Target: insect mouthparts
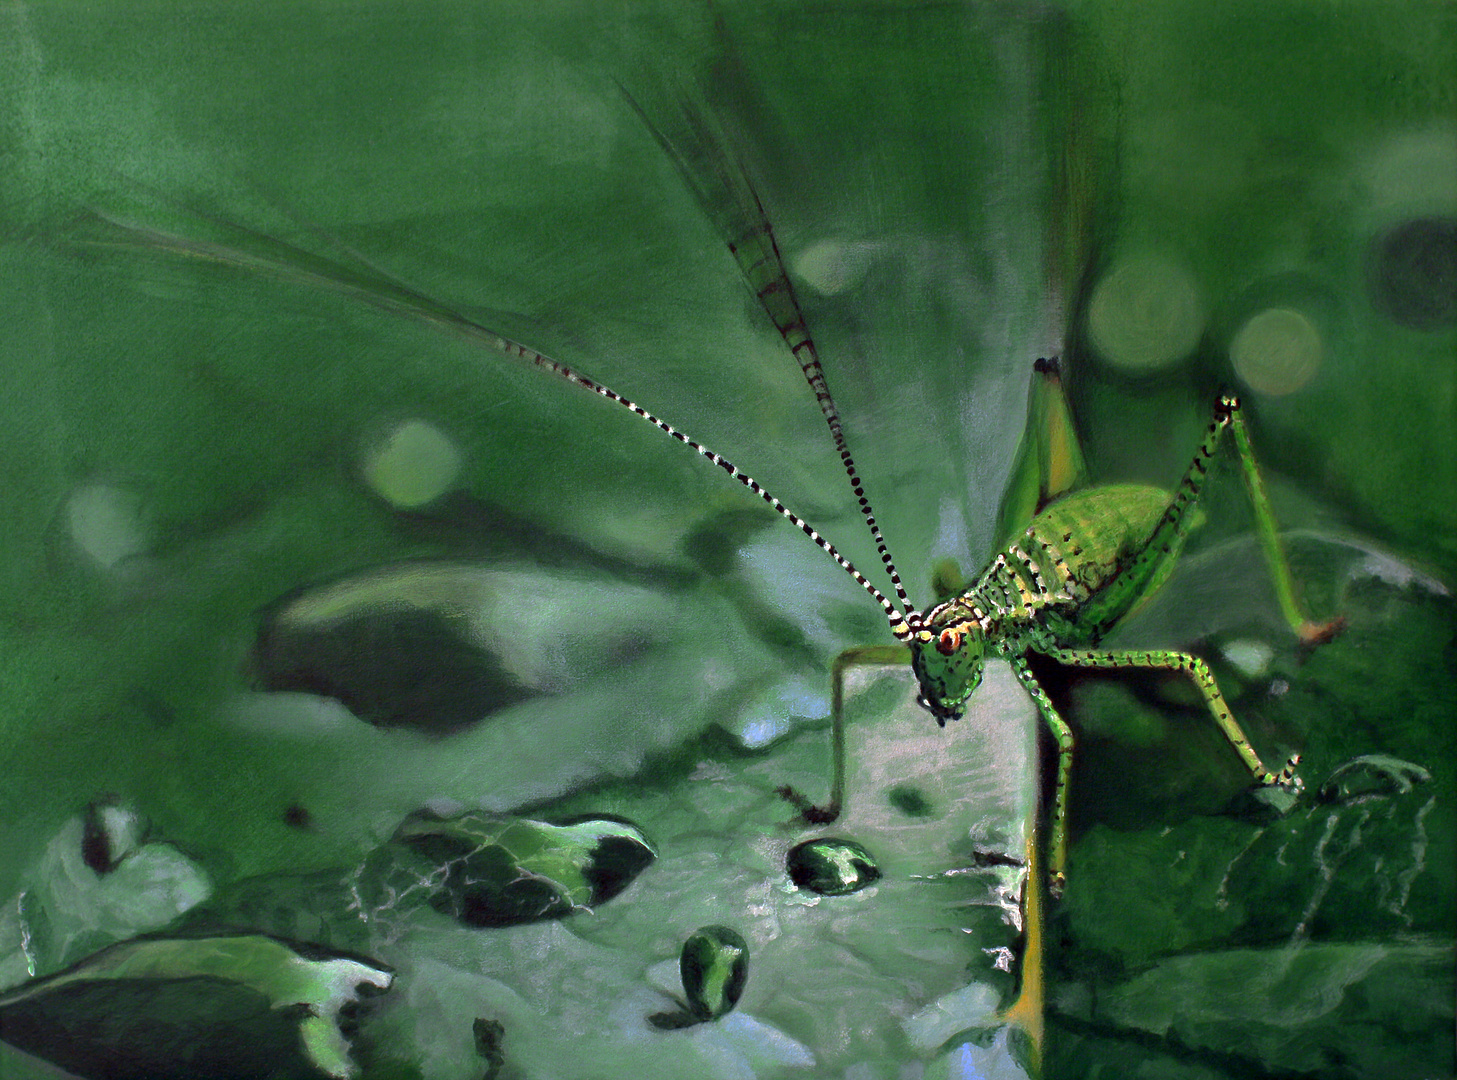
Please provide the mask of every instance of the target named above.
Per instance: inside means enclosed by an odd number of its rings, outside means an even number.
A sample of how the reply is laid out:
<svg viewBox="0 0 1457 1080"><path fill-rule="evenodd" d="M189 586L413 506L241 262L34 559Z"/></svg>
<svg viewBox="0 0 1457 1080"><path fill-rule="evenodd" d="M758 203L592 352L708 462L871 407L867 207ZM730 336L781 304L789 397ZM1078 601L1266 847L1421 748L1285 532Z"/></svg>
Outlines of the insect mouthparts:
<svg viewBox="0 0 1457 1080"><path fill-rule="evenodd" d="M950 712L932 703L924 693L917 696L917 705L932 713L940 727L944 728L948 719L959 719L961 714L957 712Z"/></svg>

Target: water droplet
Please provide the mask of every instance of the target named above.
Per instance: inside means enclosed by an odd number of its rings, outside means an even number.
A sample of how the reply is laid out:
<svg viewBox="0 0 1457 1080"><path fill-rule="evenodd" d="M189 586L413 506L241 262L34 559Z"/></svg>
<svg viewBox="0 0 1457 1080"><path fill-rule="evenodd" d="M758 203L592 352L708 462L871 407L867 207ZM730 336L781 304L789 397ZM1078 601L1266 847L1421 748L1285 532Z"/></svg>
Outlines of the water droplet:
<svg viewBox="0 0 1457 1080"><path fill-rule="evenodd" d="M839 838L820 838L803 842L790 850L787 857L787 872L798 887L823 895L847 895L861 890L880 878L881 872L873 856L859 844Z"/></svg>
<svg viewBox="0 0 1457 1080"><path fill-rule="evenodd" d="M684 989L692 1013L701 1020L715 1019L728 1013L739 1000L747 980L749 956L748 946L743 937L731 928L714 925L697 929L685 942L680 957L680 970Z"/></svg>

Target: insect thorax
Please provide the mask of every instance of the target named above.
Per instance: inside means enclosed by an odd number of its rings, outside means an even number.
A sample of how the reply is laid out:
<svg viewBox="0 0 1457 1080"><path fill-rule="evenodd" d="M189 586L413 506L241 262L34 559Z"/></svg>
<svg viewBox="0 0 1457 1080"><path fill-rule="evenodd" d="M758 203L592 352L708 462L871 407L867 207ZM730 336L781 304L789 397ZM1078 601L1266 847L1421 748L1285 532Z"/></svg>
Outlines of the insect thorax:
<svg viewBox="0 0 1457 1080"><path fill-rule="evenodd" d="M984 655L988 652L1005 657L1094 641L1133 604L1153 578L1141 570L1136 556L1146 547L1167 506L1168 494L1150 487L1118 486L1089 489L1058 501L1045 509L1017 539L997 554L968 591L925 611L921 618L923 637L913 647L915 668L925 702L939 720L958 716L980 681Z"/></svg>
<svg viewBox="0 0 1457 1080"><path fill-rule="evenodd" d="M958 717L981 681L985 654L1006 656L1055 644L1053 626L1066 620L1047 621L1048 609L1057 594L1047 589L1047 580L1031 572L1019 557L1021 549L1014 545L998 556L969 591L927 610L922 616L920 639L913 643L913 666L921 688L922 703L941 721ZM1038 583L1038 591L1029 591L1029 583L1012 567L1022 564L1027 579Z"/></svg>
<svg viewBox="0 0 1457 1080"><path fill-rule="evenodd" d="M1066 621L1065 617L1088 592L1072 576L1063 559L1047 556L1045 548L1031 531L997 555L967 592L926 612L925 621L934 633L947 626L965 622L977 626L989 649L1003 656L1056 645L1056 629Z"/></svg>
<svg viewBox="0 0 1457 1080"><path fill-rule="evenodd" d="M912 643L913 666L920 685L922 702L940 722L959 717L981 680L985 654L989 652L1005 657L1057 646L1073 624L1060 608L1077 606L1069 587L1071 577L1058 568L1065 562L1048 557L1031 529L1022 539L998 554L971 589L922 613L920 639ZM1041 560L1027 553L1028 546L1043 556Z"/></svg>

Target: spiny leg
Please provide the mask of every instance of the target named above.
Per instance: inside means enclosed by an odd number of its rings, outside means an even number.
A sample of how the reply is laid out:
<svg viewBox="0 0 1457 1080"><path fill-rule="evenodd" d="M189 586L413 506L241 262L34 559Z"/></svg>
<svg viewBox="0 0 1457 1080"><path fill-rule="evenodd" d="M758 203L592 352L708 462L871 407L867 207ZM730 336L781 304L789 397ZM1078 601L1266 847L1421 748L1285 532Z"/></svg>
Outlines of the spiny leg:
<svg viewBox="0 0 1457 1080"><path fill-rule="evenodd" d="M797 808L807 823L822 824L834 821L843 810L845 790L844 686L847 673L853 667L904 665L910 663L910 651L905 645L871 646L848 649L838 655L832 665L831 734L832 769L830 797L825 804L814 804L792 786L784 785L778 789L779 795Z"/></svg>
<svg viewBox="0 0 1457 1080"><path fill-rule="evenodd" d="M1250 446L1237 397L1225 396L1215 405L1214 418L1161 519L1141 549L1115 579L1078 612L1077 621L1092 641L1118 622L1139 600L1156 592L1172 572L1194 522L1191 512L1199 502L1212 462L1227 430L1232 430L1245 481L1253 505L1260 540L1284 617L1301 641L1311 646L1332 639L1344 625L1343 617L1317 624L1305 616L1295 599L1293 579Z"/></svg>
<svg viewBox="0 0 1457 1080"><path fill-rule="evenodd" d="M1078 608L1075 618L1085 641L1097 640L1147 597L1153 595L1169 577L1177 563L1194 522L1192 514L1205 485L1210 469L1210 463L1221 442L1228 423L1229 413L1225 406L1234 401L1227 397L1221 403L1180 483L1148 538L1115 577Z"/></svg>
<svg viewBox="0 0 1457 1080"><path fill-rule="evenodd" d="M1345 619L1339 616L1322 623L1313 622L1302 610L1296 598L1292 573L1277 530L1277 526L1253 452L1238 400L1226 397L1221 403L1221 410L1226 411L1236 450L1255 517L1258 535L1284 617L1301 641L1309 646L1331 640L1344 627Z"/></svg>
<svg viewBox="0 0 1457 1080"><path fill-rule="evenodd" d="M1044 721L1052 732L1058 746L1058 768L1049 833L1048 886L1050 895L1055 899L1062 895L1066 882L1067 840L1067 807L1070 777L1074 751L1074 736L1071 728L1058 712L1050 698L1036 679L1024 657L1015 657L1011 659L1012 669L1035 703Z"/></svg>
<svg viewBox="0 0 1457 1080"><path fill-rule="evenodd" d="M1044 655L1065 666L1095 669L1143 669L1180 671L1188 674L1200 691L1217 725L1259 785L1291 785L1298 789L1301 783L1294 773L1300 755L1292 755L1278 774L1268 771L1231 713L1206 663L1197 656L1170 650L1097 651L1078 649L1046 650Z"/></svg>

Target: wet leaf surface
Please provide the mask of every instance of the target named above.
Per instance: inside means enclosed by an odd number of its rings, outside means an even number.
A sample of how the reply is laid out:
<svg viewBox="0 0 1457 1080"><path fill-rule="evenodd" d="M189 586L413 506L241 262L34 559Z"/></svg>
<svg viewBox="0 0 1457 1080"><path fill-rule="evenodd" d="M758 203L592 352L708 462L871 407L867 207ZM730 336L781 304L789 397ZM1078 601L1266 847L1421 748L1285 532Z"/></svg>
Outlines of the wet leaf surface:
<svg viewBox="0 0 1457 1080"><path fill-rule="evenodd" d="M113 946L61 972L18 987L0 997L0 1039L85 1077L100 1080L176 1080L205 1076L242 1080L266 1075L296 1080L347 1080L358 1075L344 1028L352 1028L362 997L389 989L394 975L371 962L265 936L146 938Z"/></svg>

